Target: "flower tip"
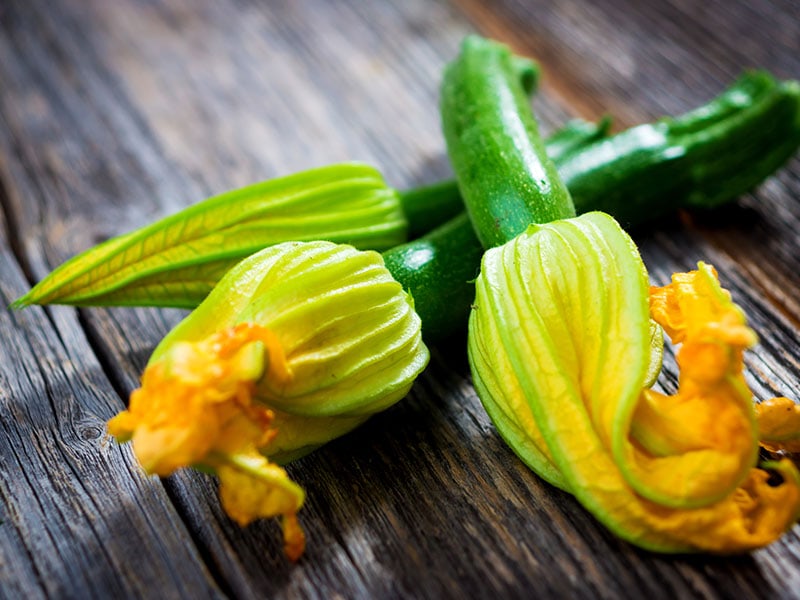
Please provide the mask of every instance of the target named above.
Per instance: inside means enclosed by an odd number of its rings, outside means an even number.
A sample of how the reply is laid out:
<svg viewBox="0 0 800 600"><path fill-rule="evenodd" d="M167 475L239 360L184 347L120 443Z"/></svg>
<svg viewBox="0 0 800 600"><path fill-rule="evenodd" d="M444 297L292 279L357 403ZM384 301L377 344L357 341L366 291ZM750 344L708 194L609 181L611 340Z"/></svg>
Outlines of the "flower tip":
<svg viewBox="0 0 800 600"><path fill-rule="evenodd" d="M27 293L13 301L7 307L12 310L16 310L24 308L34 303L30 298L31 294Z"/></svg>
<svg viewBox="0 0 800 600"><path fill-rule="evenodd" d="M131 441L138 460L148 473L165 476L180 468L207 463L213 453L237 453L250 445L264 442L273 434L270 428L273 416L270 410L252 401L253 383L267 372L267 376L281 380L288 375L281 347L274 335L265 328L248 324L241 324L221 331L196 342L178 342L145 370L141 386L131 394L129 408L109 421L107 431L121 443Z"/></svg>
<svg viewBox="0 0 800 600"><path fill-rule="evenodd" d="M787 397L779 397L766 400L756 405L755 408L758 424L760 445L771 452L800 452L800 406Z"/></svg>
<svg viewBox="0 0 800 600"><path fill-rule="evenodd" d="M220 495L223 507L228 515L240 525L244 526L259 518L283 517L294 515L303 505L305 498L305 491L289 478L285 470L254 451L239 454L216 457L217 471L220 481Z"/></svg>
<svg viewBox="0 0 800 600"><path fill-rule="evenodd" d="M305 549L305 535L299 524L296 513L302 506L305 498L305 491L288 477L285 470L269 461L258 453L249 453L240 455L221 457L217 470L220 481L220 497L223 508L230 518L243 527L258 519L280 516L284 552L290 561L295 562L301 557Z"/></svg>
<svg viewBox="0 0 800 600"><path fill-rule="evenodd" d="M284 540L284 551L288 559L292 562L297 562L304 553L306 541L304 532L300 526L295 513L290 513L283 516L281 524Z"/></svg>
<svg viewBox="0 0 800 600"><path fill-rule="evenodd" d="M107 433L116 440L118 444L123 444L131 440L135 429L135 421L127 410L119 413L107 422Z"/></svg>

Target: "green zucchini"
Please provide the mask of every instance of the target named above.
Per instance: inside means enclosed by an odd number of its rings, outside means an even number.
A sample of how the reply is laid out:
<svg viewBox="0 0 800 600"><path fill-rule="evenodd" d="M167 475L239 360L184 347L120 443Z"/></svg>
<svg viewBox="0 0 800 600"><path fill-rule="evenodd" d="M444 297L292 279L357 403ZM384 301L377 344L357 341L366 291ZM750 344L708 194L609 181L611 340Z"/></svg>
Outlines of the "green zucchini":
<svg viewBox="0 0 800 600"><path fill-rule="evenodd" d="M408 223L408 238L412 240L428 232L464 211L464 207L457 181L452 179L400 192L400 202ZM611 121L610 117L604 117L597 124L574 118L546 139L545 148L549 157L557 163L596 141L606 138L610 129Z"/></svg>
<svg viewBox="0 0 800 600"><path fill-rule="evenodd" d="M712 208L745 193L785 163L800 146L800 85L794 81L779 82L763 71L745 72L734 84L711 102L678 118L643 125L607 138L589 139L561 154L551 138L547 147L572 196L577 214L597 209L606 211L630 228L681 208ZM424 336L429 344L464 327L474 293L471 282L478 272L482 246L463 216L421 238L383 253L392 274L416 299L415 306L422 319ZM488 167L477 154L462 130L471 123L462 117L459 122L447 124L458 145L456 160L477 160L468 170L466 181L476 181L481 187L501 178L505 164L485 173L473 173ZM523 181L522 190L511 190L521 214L514 215L513 226L500 228L492 216L482 221L492 239L500 240L524 225L525 194L529 192ZM458 199L457 182L451 181L428 187L429 194L442 193ZM511 183L521 181L513 176L500 183L507 194ZM492 201L502 205L506 196L491 194ZM451 239L457 239L459 252L453 253ZM452 102L455 89L442 96Z"/></svg>
<svg viewBox="0 0 800 600"><path fill-rule="evenodd" d="M748 191L769 176L795 153L800 142L800 84L795 81L779 82L763 71L752 71L743 75L724 93L703 107L677 118L665 118L653 123L632 128L570 156L559 164L559 173L569 188L578 213L591 209L609 212L625 226L636 225L644 217L655 218L673 210L676 205L697 208L713 208Z"/></svg>
<svg viewBox="0 0 800 600"><path fill-rule="evenodd" d="M547 140L548 152L557 164L559 175L569 189L577 214L598 209L611 214L626 227L634 227L680 208L710 209L730 201L752 189L782 166L795 154L800 143L800 83L794 80L778 81L767 72L756 70L743 73L733 85L707 104L676 118L665 117L653 123L637 126L612 136L601 136L556 158L558 139L564 132L574 135L568 127ZM446 215L455 216L461 209L462 201L456 180L450 180L401 193L401 203L409 205L409 231L424 232ZM425 211L420 196L437 211L425 227Z"/></svg>
<svg viewBox="0 0 800 600"><path fill-rule="evenodd" d="M464 42L458 59L445 70L441 94L441 111L448 152L464 202L478 236L484 247L492 247L514 238L532 223L553 221L574 216L575 212L569 192L557 174L555 164L548 158L536 123L528 107L528 100L522 87L514 76L511 53L508 48L476 36L470 36Z"/></svg>
<svg viewBox="0 0 800 600"><path fill-rule="evenodd" d="M460 214L414 241L398 246L383 253L385 264L394 277L414 297L415 309L423 322L423 334L426 342L433 342L461 329L467 321L474 292L473 280L477 274L483 249L463 208L457 182L453 180L413 190L402 197L405 212L409 217L410 231L419 231L424 229L415 218L419 214L420 219L426 215L425 206L435 206L441 211L447 200L455 198ZM610 125L610 119L603 119L597 124L575 119L545 141L545 148L548 156L558 164L583 148L606 136Z"/></svg>

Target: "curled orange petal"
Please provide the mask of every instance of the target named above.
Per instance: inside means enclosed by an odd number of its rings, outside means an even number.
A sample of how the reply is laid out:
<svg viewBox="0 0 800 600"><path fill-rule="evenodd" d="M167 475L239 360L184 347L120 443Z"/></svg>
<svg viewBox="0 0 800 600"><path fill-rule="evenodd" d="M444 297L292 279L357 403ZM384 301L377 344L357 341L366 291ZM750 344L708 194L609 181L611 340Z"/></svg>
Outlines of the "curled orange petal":
<svg viewBox="0 0 800 600"><path fill-rule="evenodd" d="M216 333L200 342L178 342L161 359L146 368L141 387L132 393L128 409L109 421L108 431L120 441L132 440L135 453L148 472L164 476L181 467L202 463L211 452L233 453L251 445L259 446L267 442L273 434L269 428L273 417L270 410L252 402L254 383L265 374L279 380L290 377L282 350L275 337L269 330L254 324L241 324Z"/></svg>
<svg viewBox="0 0 800 600"><path fill-rule="evenodd" d="M700 263L699 268L691 273L675 273L670 284L650 289L651 316L680 347L676 357L680 369L678 390L673 396L646 389L636 408L631 424L631 464L624 465L627 479L636 490L647 498L668 506L683 507L703 506L722 499L744 481L757 459L756 427L751 402L752 395L743 377L743 351L756 342L756 335L747 325L745 315L720 285L714 267Z"/></svg>
<svg viewBox="0 0 800 600"><path fill-rule="evenodd" d="M304 502L305 492L289 478L284 469L270 462L256 451L243 454L220 457L216 468L220 481L220 497L222 505L228 515L240 525L244 526L257 519L280 516L284 542L284 551L290 560L295 561L302 555L305 545L305 537L296 517L296 513Z"/></svg>
<svg viewBox="0 0 800 600"><path fill-rule="evenodd" d="M760 442L763 447L772 452L782 451L795 453L800 451L800 405L785 397L779 397L763 401L755 407L758 422Z"/></svg>

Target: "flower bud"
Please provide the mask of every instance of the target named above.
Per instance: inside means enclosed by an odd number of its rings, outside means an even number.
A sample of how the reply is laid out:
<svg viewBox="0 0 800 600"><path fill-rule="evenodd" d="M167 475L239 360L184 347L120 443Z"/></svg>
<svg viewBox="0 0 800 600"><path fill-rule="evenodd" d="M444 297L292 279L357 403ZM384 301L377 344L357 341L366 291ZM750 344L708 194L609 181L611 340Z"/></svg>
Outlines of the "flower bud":
<svg viewBox="0 0 800 600"><path fill-rule="evenodd" d="M271 331L285 358L288 377L261 377L253 393L257 403L274 411L277 436L264 448L265 454L286 460L306 452L354 428L370 416L403 398L430 357L420 335L421 323L410 298L385 267L380 254L326 242L289 242L265 249L239 263L220 282L202 304L168 334L153 353L151 364L169 352L176 344L201 341L216 332L243 323L254 323Z"/></svg>
<svg viewBox="0 0 800 600"><path fill-rule="evenodd" d="M385 268L381 255L327 242L289 242L272 246L242 261L227 273L202 304L171 331L154 351L142 379L142 387L132 394L129 408L109 422L109 432L122 442L132 440L135 453L148 472L164 476L185 465L211 469L219 475L222 504L230 516L243 525L258 517L282 515L287 555L296 558L303 550L303 537L294 517L305 495L269 457L285 461L301 455L343 434L405 396L430 357L421 337L421 323L410 298Z"/></svg>
<svg viewBox="0 0 800 600"><path fill-rule="evenodd" d="M406 241L407 222L397 192L386 185L380 173L372 167L356 163L345 163L310 170L248 186L212 197L137 230L111 239L74 257L61 265L14 303L15 307L37 304L160 306L194 308L201 302L224 273L240 260L268 246L287 241L324 240L352 244L360 248L382 250Z"/></svg>
<svg viewBox="0 0 800 600"><path fill-rule="evenodd" d="M759 437L749 390L742 376L742 352L756 341L741 311L719 285L714 269L701 263L697 272L676 275L671 285L648 290L646 272L635 245L610 216L593 212L577 218L532 227L515 239L484 254L467 341L475 388L499 432L525 463L549 482L571 493L614 533L644 548L667 552L699 551L736 552L767 545L793 524L800 512L800 475L789 460L763 466L781 472L782 484L768 485L769 473L755 467ZM670 397L647 389L652 365L651 317L681 348L676 357L682 369L678 392Z"/></svg>

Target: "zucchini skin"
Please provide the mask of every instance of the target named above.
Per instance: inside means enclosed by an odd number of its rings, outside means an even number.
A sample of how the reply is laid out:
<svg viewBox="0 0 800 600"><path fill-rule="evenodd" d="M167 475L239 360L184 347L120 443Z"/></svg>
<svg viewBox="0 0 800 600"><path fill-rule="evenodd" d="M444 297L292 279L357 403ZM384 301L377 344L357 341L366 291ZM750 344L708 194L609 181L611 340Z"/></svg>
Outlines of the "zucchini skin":
<svg viewBox="0 0 800 600"><path fill-rule="evenodd" d="M456 180L451 180L412 190L402 199L405 207L410 200L417 208L406 216L419 215L418 225L410 230L419 232L431 222L425 206L433 207L435 218L441 218L442 207L453 201L452 211L456 216L417 239L383 252L384 262L394 277L414 299L415 308L422 321L423 336L427 343L439 340L461 329L467 321L474 296L474 280L478 275L483 249L465 212ZM548 156L558 163L596 141L609 135L610 119L603 119L597 124L575 119L546 140L545 147Z"/></svg>
<svg viewBox="0 0 800 600"><path fill-rule="evenodd" d="M529 108L525 91L514 71L512 55L508 47L477 36L469 36L463 42L459 56L445 70L441 91L441 111L443 128L449 155L466 208L481 243L487 248L500 245L520 234L532 223L541 223L576 216L570 194L547 155L535 121Z"/></svg>
<svg viewBox="0 0 800 600"><path fill-rule="evenodd" d="M464 212L464 206L457 180L451 179L399 192L402 209L408 222L408 236L411 241ZM581 119L570 120L560 129L547 138L545 142L545 149L548 156L557 163L592 143L608 137L612 119L605 117L595 124Z"/></svg>
<svg viewBox="0 0 800 600"><path fill-rule="evenodd" d="M402 209L408 223L407 234L411 241L464 212L464 206L456 180L446 180L398 192Z"/></svg>
<svg viewBox="0 0 800 600"><path fill-rule="evenodd" d="M483 249L475 234L467 214L463 213L414 241L398 246L383 253L384 262L392 275L413 298L414 307L422 322L422 334L426 343L435 342L463 328L467 321L475 292L474 280L478 275Z"/></svg>
<svg viewBox="0 0 800 600"><path fill-rule="evenodd" d="M628 227L634 227L680 208L712 208L736 198L762 181L794 155L800 143L800 85L794 81L779 82L765 72L745 72L734 84L712 101L680 117L633 128L608 138L604 134L595 139L585 139L560 155L552 139L548 141L548 150L571 193L578 213L603 209ZM474 296L473 281L479 271L482 243L462 217L418 239L385 252L384 258L393 275L415 299L415 307L421 318L426 342L433 343L464 328ZM454 195L454 182L444 182L438 188ZM415 243L426 249L415 253Z"/></svg>
<svg viewBox="0 0 800 600"><path fill-rule="evenodd" d="M752 71L744 74L722 94L704 106L676 118L664 118L654 123L638 126L586 147L559 163L559 172L571 192L577 213L599 210L610 213L626 228L673 211L678 207L713 208L752 189L781 166L795 153L800 142L800 85L795 81L779 82L763 71Z"/></svg>
<svg viewBox="0 0 800 600"><path fill-rule="evenodd" d="M414 298L415 307L422 321L423 335L427 343L445 335L465 322L474 294L473 281L478 272L483 248L502 244L520 234L533 222L545 222L575 216L575 210L569 193L559 177L528 107L527 95L514 68L514 58L507 47L476 36L465 38L459 58L447 67L443 80L441 110L448 151L469 217L456 217L456 221L432 232L416 241L384 253L384 261L392 274Z"/></svg>

